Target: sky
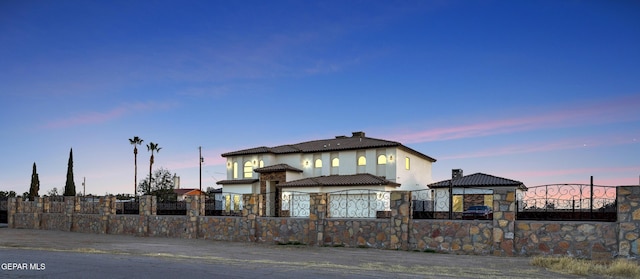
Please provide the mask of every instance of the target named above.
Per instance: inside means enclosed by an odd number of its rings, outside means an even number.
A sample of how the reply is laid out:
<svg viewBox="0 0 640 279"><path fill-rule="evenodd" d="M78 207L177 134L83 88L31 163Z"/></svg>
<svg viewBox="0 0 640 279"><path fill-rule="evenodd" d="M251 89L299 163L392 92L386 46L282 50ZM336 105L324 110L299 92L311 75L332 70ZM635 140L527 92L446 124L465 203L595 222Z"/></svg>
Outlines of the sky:
<svg viewBox="0 0 640 279"><path fill-rule="evenodd" d="M199 147L203 148L202 187L221 187L215 182L226 178L223 153L260 146L273 146L322 139L364 131L368 137L397 141L437 160L433 166L433 182L450 179L452 169L463 169L465 175L480 172L521 181L528 186L564 183L588 183L592 175L596 185L638 185L640 176L640 4L636 1L158 1L27 1L5 0L0 2L0 191L26 192L29 188L33 162L37 165L41 196L53 188L64 189L69 152L72 147L76 189L83 192L82 181L86 180L86 193L95 195L133 193L134 167L133 148L128 139L138 136L144 140L138 155L138 179L148 172L150 154L144 144L155 142L162 148L155 156L154 169L165 168L181 177L181 188L199 188Z"/></svg>

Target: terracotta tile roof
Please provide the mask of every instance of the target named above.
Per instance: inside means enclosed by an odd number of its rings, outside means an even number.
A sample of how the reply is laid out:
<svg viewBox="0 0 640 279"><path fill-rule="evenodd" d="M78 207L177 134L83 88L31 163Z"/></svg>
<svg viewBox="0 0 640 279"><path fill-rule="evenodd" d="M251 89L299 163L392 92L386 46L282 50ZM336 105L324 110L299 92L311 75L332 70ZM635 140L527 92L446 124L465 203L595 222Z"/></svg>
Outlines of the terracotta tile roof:
<svg viewBox="0 0 640 279"><path fill-rule="evenodd" d="M363 132L354 132L352 137L338 136L332 139L328 139L311 141L294 144L284 145L273 147L259 147L230 152L221 154L222 157L267 153L279 154L298 153L310 153L365 149L389 147L398 147L403 149L410 153L423 158L432 162L437 160L410 148L405 146L398 142L366 137Z"/></svg>
<svg viewBox="0 0 640 279"><path fill-rule="evenodd" d="M498 187L502 186L507 187L521 187L527 189L522 182L518 181L495 176L482 173L477 173L465 176L453 180L453 187L485 187L489 186ZM428 187L433 188L438 188L449 187L449 183L451 179L446 180L434 183L428 185Z"/></svg>
<svg viewBox="0 0 640 279"><path fill-rule="evenodd" d="M225 180L217 181L216 184L220 185L224 185L224 184L228 185L241 184L250 184L260 181L257 179L236 179L232 180Z"/></svg>
<svg viewBox="0 0 640 279"><path fill-rule="evenodd" d="M303 170L298 169L287 164L275 164L277 165L268 166L260 168L256 168L254 171L258 173L277 172L284 171L288 171L303 172Z"/></svg>
<svg viewBox="0 0 640 279"><path fill-rule="evenodd" d="M313 177L296 180L278 184L278 186L285 187L304 187L327 186L361 186L384 185L397 187L401 185L399 184L388 180L383 177L371 175L372 174L357 174L353 175L336 175Z"/></svg>
<svg viewBox="0 0 640 279"><path fill-rule="evenodd" d="M180 195L184 195L188 194L195 195L201 194L200 190L198 189L188 189L183 188L179 189L175 189L173 190L175 194ZM194 193L191 193L192 192Z"/></svg>

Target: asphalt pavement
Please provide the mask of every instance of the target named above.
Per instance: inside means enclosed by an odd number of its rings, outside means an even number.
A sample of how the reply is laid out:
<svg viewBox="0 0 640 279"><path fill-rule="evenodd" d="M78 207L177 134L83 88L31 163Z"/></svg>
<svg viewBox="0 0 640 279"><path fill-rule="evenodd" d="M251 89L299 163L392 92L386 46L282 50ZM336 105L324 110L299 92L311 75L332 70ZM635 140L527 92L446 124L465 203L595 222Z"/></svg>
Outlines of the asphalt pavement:
<svg viewBox="0 0 640 279"><path fill-rule="evenodd" d="M52 277L55 268L78 265L77 258L81 257L93 271L104 267L104 278L121 276L109 276L109 270L113 270L118 261L127 262L127 270L134 271L141 267L152 268L163 278L172 273L164 273L163 269L186 275L196 271L200 274L210 274L209 278L222 277L220 271L224 272L224 277L239 278L254 278L259 276L269 278L282 278L308 276L315 278L525 278L580 278L584 277L555 273L529 264L531 258L459 255L360 248L322 247L231 242L196 239L188 239L81 233L43 230L11 229L5 227L0 229L0 277L20 278L25 277ZM9 268L13 266L17 268L24 263L29 272ZM47 268L38 270L39 264Z"/></svg>

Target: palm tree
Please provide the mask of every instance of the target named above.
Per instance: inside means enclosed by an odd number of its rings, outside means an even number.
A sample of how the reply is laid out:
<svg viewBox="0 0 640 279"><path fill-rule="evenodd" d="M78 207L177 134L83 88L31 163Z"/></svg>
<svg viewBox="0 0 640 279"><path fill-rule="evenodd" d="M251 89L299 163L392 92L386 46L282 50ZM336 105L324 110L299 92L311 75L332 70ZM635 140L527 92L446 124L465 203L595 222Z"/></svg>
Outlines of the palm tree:
<svg viewBox="0 0 640 279"><path fill-rule="evenodd" d="M151 190L152 171L152 166L154 162L154 151L157 152L159 152L161 148L160 147L159 148L157 143L150 142L150 143L146 145L148 149L148 151L151 151L150 164L149 178L149 182L148 186Z"/></svg>
<svg viewBox="0 0 640 279"><path fill-rule="evenodd" d="M138 154L137 145L142 145L143 140L137 136L136 135L133 139L129 139L130 143L130 144L134 145L134 151L133 149L134 155L134 163L135 167L134 178L134 197L138 196L137 195L137 152Z"/></svg>

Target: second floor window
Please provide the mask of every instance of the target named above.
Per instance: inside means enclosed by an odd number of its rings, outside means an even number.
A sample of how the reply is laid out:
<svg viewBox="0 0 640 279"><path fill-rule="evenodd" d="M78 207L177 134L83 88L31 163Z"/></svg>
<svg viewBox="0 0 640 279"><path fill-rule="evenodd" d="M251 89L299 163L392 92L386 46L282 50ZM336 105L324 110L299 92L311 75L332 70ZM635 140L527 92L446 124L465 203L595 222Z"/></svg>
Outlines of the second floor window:
<svg viewBox="0 0 640 279"><path fill-rule="evenodd" d="M249 161L248 161L244 163L244 178L252 178L253 176L253 166L251 162Z"/></svg>
<svg viewBox="0 0 640 279"><path fill-rule="evenodd" d="M378 157L377 164L380 165L385 165L387 163L387 159L385 155L379 155Z"/></svg>
<svg viewBox="0 0 640 279"><path fill-rule="evenodd" d="M333 158L332 161L332 167L339 167L339 158Z"/></svg>
<svg viewBox="0 0 640 279"><path fill-rule="evenodd" d="M322 160L320 159L316 159L314 165L315 163L315 168L322 168Z"/></svg>
<svg viewBox="0 0 640 279"><path fill-rule="evenodd" d="M364 156L360 156L358 159L358 166L365 166L366 164L366 157Z"/></svg>

